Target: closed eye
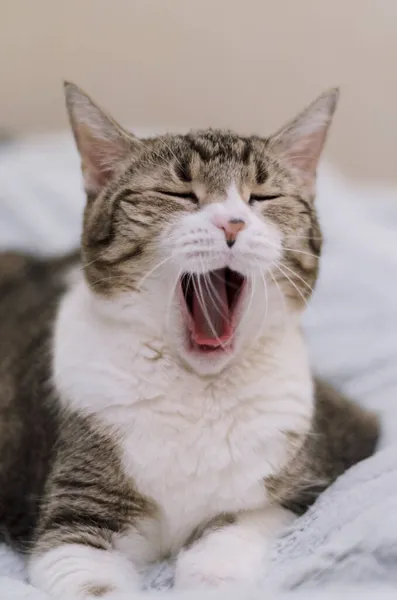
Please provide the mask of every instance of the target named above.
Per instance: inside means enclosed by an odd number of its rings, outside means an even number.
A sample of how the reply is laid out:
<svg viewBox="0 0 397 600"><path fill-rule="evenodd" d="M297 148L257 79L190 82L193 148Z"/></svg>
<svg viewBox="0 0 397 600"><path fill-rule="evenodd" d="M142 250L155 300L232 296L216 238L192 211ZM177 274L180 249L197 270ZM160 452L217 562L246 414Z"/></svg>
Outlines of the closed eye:
<svg viewBox="0 0 397 600"><path fill-rule="evenodd" d="M197 205L199 201L197 195L192 192L175 192L160 190L156 190L158 194L167 195L165 196L180 198L192 201Z"/></svg>
<svg viewBox="0 0 397 600"><path fill-rule="evenodd" d="M280 194L268 195L256 195L252 194L249 199L249 204L253 204L255 202L263 202L268 201L279 198L281 196Z"/></svg>

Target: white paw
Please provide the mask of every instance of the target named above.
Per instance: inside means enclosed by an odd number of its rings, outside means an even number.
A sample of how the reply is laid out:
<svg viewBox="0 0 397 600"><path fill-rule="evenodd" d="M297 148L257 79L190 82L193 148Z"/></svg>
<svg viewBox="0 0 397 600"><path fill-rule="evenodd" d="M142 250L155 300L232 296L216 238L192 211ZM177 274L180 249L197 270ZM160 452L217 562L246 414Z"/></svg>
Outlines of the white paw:
<svg viewBox="0 0 397 600"><path fill-rule="evenodd" d="M199 542L190 549L180 553L177 559L175 573L175 587L180 589L197 588L211 588L231 584L254 584L264 572L265 566L265 549L264 544L246 544L241 540L225 539L230 536L218 536L211 539L211 544Z"/></svg>
<svg viewBox="0 0 397 600"><path fill-rule="evenodd" d="M103 600L125 600L133 598L133 594L139 590L139 575L127 558L115 552L101 550L78 544L63 544L44 553L32 556L28 566L30 583L55 598L62 600L95 600L99 598Z"/></svg>

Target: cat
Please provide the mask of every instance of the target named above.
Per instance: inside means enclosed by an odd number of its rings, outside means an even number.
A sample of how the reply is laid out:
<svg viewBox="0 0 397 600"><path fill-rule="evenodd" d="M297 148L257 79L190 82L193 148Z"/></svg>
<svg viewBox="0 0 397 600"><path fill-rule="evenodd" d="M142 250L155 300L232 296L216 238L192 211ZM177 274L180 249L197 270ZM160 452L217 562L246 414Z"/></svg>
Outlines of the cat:
<svg viewBox="0 0 397 600"><path fill-rule="evenodd" d="M121 127L76 86L68 82L65 87L70 122L81 158L86 201L80 254L48 259L7 252L0 258L0 529L3 538L26 554L30 583L60 599L116 599L120 593L139 594L141 573L149 564L169 556L175 561L175 588L184 589L254 581L264 572L269 549L275 538L345 469L374 453L379 433L377 417L353 404L312 375L299 322L316 281L321 250L321 234L315 207L316 170L339 93L330 89L270 138L244 137L228 131L211 130L139 139Z"/></svg>

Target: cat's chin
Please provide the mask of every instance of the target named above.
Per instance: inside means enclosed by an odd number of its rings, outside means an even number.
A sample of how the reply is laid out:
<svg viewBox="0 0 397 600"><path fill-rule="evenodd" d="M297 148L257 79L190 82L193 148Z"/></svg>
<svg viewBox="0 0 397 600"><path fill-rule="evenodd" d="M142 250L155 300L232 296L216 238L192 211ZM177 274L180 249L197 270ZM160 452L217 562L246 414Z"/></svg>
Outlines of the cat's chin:
<svg viewBox="0 0 397 600"><path fill-rule="evenodd" d="M191 370L192 370L201 376L209 376L216 375L226 368L235 356L236 354L234 346L226 350L221 348L208 352L201 350L203 349L192 347L187 344L179 353L184 364Z"/></svg>

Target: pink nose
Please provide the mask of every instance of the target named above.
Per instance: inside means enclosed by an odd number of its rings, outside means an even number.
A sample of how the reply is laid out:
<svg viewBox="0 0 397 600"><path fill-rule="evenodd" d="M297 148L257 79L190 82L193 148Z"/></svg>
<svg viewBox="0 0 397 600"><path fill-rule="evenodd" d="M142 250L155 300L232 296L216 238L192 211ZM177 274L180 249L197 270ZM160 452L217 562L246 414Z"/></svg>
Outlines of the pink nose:
<svg viewBox="0 0 397 600"><path fill-rule="evenodd" d="M239 232L243 230L246 226L245 220L238 218L226 219L220 219L215 222L216 226L224 231L226 242L229 247L232 247L236 241L237 236Z"/></svg>

